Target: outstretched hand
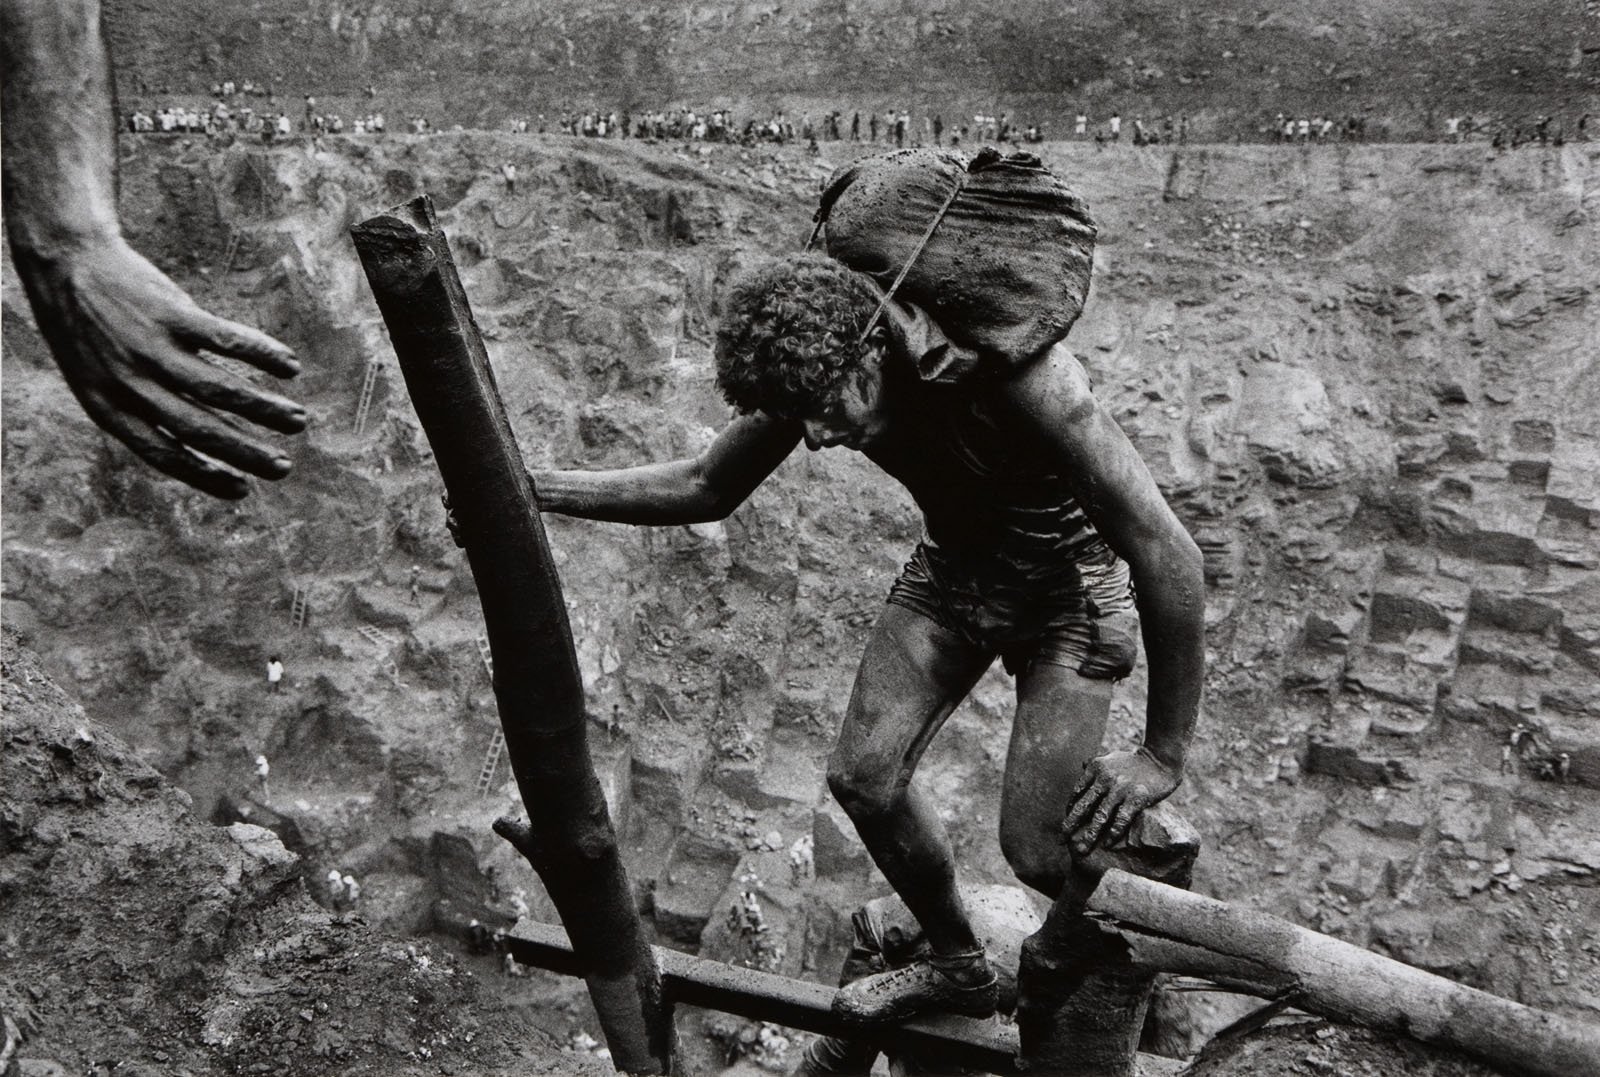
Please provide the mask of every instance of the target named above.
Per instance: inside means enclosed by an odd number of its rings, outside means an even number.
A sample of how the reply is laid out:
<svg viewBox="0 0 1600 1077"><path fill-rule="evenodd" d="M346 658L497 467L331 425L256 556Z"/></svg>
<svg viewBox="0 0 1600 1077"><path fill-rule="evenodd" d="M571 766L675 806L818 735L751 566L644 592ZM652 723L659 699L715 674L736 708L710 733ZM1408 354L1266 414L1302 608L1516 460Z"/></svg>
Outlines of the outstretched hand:
<svg viewBox="0 0 1600 1077"><path fill-rule="evenodd" d="M1140 812L1164 799L1175 790L1179 782L1179 774L1142 747L1135 751L1109 753L1090 760L1072 794L1063 824L1063 833L1078 855L1085 855L1097 846L1114 844L1126 834Z"/></svg>
<svg viewBox="0 0 1600 1077"><path fill-rule="evenodd" d="M249 489L245 478L213 461L268 480L282 479L292 468L286 454L241 427L234 417L289 435L305 429L306 412L293 400L262 390L204 358L202 351L238 359L279 378L293 377L301 369L292 351L265 333L211 314L118 236L83 246L64 258L32 260L12 249L20 270L41 330L64 377L91 419L155 468L212 496L228 499L244 498Z"/></svg>

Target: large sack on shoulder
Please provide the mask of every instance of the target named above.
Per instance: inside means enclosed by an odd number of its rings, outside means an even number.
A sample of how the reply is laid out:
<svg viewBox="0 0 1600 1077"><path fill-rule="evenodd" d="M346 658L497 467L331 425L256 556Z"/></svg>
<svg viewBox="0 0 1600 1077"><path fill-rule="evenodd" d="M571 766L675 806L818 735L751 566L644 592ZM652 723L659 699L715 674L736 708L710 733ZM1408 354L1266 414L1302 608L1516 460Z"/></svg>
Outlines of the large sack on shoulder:
<svg viewBox="0 0 1600 1077"><path fill-rule="evenodd" d="M953 152L916 149L863 158L835 172L824 192L818 214L827 254L889 288L958 183L964 185L896 293L896 298L925 309L953 342L1011 367L1031 358L1063 339L1079 315L1088 292L1096 227L1085 202L1057 179L1031 154L1002 155L986 149L970 162Z"/></svg>

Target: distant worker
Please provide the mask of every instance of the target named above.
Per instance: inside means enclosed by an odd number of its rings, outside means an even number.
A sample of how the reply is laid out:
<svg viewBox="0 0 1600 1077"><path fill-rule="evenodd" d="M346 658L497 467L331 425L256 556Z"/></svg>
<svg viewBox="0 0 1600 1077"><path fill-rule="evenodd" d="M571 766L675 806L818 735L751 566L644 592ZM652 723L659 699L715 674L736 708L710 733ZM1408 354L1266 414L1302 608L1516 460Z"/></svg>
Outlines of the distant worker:
<svg viewBox="0 0 1600 1077"><path fill-rule="evenodd" d="M1515 774L1515 769L1513 759L1513 751L1511 743L1508 742L1502 746L1499 772L1502 774Z"/></svg>
<svg viewBox="0 0 1600 1077"><path fill-rule="evenodd" d="M1567 783L1570 770L1571 758L1570 753L1566 752L1562 752L1558 755L1555 767L1555 774L1558 781L1563 784Z"/></svg>
<svg viewBox="0 0 1600 1077"><path fill-rule="evenodd" d="M337 909L342 908L345 900L345 890L342 877L338 869L329 869L325 882L325 887L330 905Z"/></svg>
<svg viewBox="0 0 1600 1077"><path fill-rule="evenodd" d="M419 565L413 564L410 571L409 588L409 600L412 606L420 605L420 597L419 599L421 569Z"/></svg>
<svg viewBox="0 0 1600 1077"><path fill-rule="evenodd" d="M279 656L274 655L269 658L266 669L266 677L270 692L276 693L281 690L284 671L284 666Z"/></svg>
<svg viewBox="0 0 1600 1077"><path fill-rule="evenodd" d="M1081 139L1086 137L1088 120L1087 115L1080 112L1075 116L1074 131L1075 136Z"/></svg>
<svg viewBox="0 0 1600 1077"><path fill-rule="evenodd" d="M98 0L3 0L0 4L0 99L3 103L3 215L16 271L55 364L90 419L154 468L212 496L236 500L249 492L247 474L274 481L290 473L288 456L225 419L224 412L281 433L299 433L306 423L303 407L214 366L202 352L237 359L279 378L293 377L300 368L290 348L252 328L214 316L126 243L118 215L110 67L101 31Z"/></svg>
<svg viewBox="0 0 1600 1077"><path fill-rule="evenodd" d="M1113 114L1108 121L1109 137L1111 141L1120 141L1121 118L1119 114Z"/></svg>
<svg viewBox="0 0 1600 1077"><path fill-rule="evenodd" d="M517 169L514 163L508 162L502 165L501 170L505 185L505 190L508 195L514 195L517 175Z"/></svg>
<svg viewBox="0 0 1600 1077"><path fill-rule="evenodd" d="M254 767L259 786L261 801L266 802L270 800L269 781L270 766L267 758L259 753L254 762Z"/></svg>
<svg viewBox="0 0 1600 1077"><path fill-rule="evenodd" d="M358 903L361 893L361 888L359 883L353 875L345 874L342 878L348 904L353 907Z"/></svg>

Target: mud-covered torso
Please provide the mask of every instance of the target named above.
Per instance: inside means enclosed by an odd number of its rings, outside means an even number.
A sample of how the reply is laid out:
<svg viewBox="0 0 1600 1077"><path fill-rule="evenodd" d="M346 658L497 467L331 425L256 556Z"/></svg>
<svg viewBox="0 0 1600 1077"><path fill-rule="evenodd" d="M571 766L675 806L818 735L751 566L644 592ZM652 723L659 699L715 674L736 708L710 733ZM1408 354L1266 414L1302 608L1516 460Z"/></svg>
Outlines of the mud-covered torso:
<svg viewBox="0 0 1600 1077"><path fill-rule="evenodd" d="M1107 555L1107 547L1079 506L1064 475L1037 439L1017 429L996 399L997 382L970 377L953 384L924 382L902 367L890 388L896 397L891 425L866 455L907 488L923 512L928 537L943 550L981 572L1033 578Z"/></svg>

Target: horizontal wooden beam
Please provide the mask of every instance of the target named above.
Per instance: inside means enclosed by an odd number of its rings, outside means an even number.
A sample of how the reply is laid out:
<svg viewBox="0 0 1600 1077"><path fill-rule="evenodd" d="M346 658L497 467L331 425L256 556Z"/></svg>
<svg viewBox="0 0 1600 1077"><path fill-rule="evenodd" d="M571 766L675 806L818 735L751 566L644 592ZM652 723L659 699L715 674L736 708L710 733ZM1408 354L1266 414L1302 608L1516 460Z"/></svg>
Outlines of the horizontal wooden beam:
<svg viewBox="0 0 1600 1077"><path fill-rule="evenodd" d="M886 1052L906 1052L993 1074L1015 1074L1018 1043L1015 1027L997 1022L947 1015L923 1017L865 1032L841 1021L831 1012L834 988L698 957L656 946L653 952L661 971L664 994L671 1002L703 1007L819 1034L872 1041ZM579 967L562 927L524 920L503 940L511 955L521 963L568 975L578 975Z"/></svg>

